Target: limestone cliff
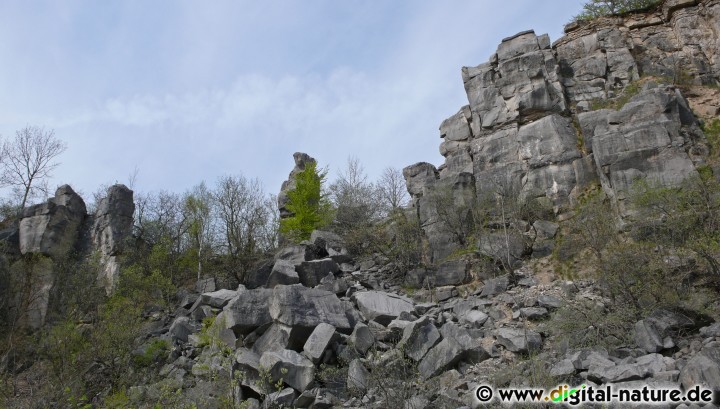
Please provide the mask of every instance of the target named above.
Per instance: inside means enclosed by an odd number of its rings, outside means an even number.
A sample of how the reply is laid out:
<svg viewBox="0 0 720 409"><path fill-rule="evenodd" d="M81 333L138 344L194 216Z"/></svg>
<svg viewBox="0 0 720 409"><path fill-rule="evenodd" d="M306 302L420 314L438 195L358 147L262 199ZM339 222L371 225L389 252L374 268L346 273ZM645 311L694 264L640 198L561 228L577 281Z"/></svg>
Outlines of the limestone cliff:
<svg viewBox="0 0 720 409"><path fill-rule="evenodd" d="M610 17L566 26L566 34L552 45L548 36L526 31L504 39L488 62L475 67L462 67L462 77L469 103L440 125L440 152L446 159L438 168L423 162L404 169L408 189L429 242L433 261L442 260L459 247L438 216L438 203L430 197L444 188L457 204L469 197L481 197L505 189L524 199L536 199L554 212L556 219L563 220L582 192L598 183L613 202L622 217L629 212L623 200L635 179L644 178L663 185L673 185L696 173L696 168L704 163L707 147L693 110L703 115L717 115L719 103L713 87L720 78L720 44L717 33L720 28L720 1L669 0L653 12L620 17ZM516 240L514 256L519 257L530 252L539 231L528 225L522 239ZM678 85L689 91L689 102Z"/></svg>

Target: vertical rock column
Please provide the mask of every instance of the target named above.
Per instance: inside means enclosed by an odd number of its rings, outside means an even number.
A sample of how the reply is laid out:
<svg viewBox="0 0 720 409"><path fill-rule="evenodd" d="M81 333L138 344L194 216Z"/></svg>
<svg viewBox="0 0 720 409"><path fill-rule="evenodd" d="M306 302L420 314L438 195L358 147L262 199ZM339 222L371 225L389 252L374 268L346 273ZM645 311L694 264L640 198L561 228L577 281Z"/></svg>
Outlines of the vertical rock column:
<svg viewBox="0 0 720 409"><path fill-rule="evenodd" d="M19 226L19 245L21 254L27 257L16 262L11 268L25 277L23 290L16 294L15 304L26 312L23 323L32 328L39 328L44 324L50 299L50 293L55 283L56 272L54 262L67 257L73 250L78 239L80 227L86 215L86 207L82 198L68 185L64 185L57 189L55 196L44 203L25 208Z"/></svg>
<svg viewBox="0 0 720 409"><path fill-rule="evenodd" d="M132 235L133 217L135 206L133 200L133 191L120 183L109 188L106 197L102 199L98 205L92 229L92 239L95 249L99 252L102 268L98 275L98 284L105 288L107 294L111 293L117 286L120 269L119 257L124 249L126 240Z"/></svg>

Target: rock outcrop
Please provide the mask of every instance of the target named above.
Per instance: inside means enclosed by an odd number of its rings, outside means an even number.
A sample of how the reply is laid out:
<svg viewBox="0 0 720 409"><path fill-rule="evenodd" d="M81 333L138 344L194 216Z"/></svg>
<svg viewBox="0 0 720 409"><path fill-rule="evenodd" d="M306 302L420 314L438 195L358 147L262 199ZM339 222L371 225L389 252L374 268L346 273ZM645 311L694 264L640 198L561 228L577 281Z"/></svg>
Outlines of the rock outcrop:
<svg viewBox="0 0 720 409"><path fill-rule="evenodd" d="M55 284L57 273L54 262L66 259L75 248L80 234L80 229L86 216L86 207L82 198L68 185L63 185L56 190L55 196L47 201L24 209L19 225L19 246L21 254L34 257L19 260L13 266L16 271L24 271L24 281L22 285L26 290L16 296L15 304L22 307L26 312L23 323L32 328L39 328L44 324L50 301L52 288Z"/></svg>
<svg viewBox="0 0 720 409"><path fill-rule="evenodd" d="M403 169L407 187L430 246L432 262L440 262L460 246L452 227L439 212L447 203L457 205L471 198L499 196L535 200L562 220L575 204L578 196L591 187L599 184L623 217L631 214L624 201L633 182L641 178L666 186L673 186L693 175L707 153L706 143L688 101L674 84L714 85L720 83L720 43L715 33L720 12L720 3L716 1L667 1L658 11L638 16L602 18L589 23L574 23L566 27L567 34L552 45L548 36L528 31L504 39L488 62L475 67L463 67L462 77L469 103L440 125L440 151L446 162L437 168L427 163L418 163ZM511 239L510 248L478 244L479 250L491 257L509 253L516 259L535 250L547 255L549 248L532 226L527 226L520 236Z"/></svg>
<svg viewBox="0 0 720 409"><path fill-rule="evenodd" d="M107 192L107 196L100 200L95 215L91 233L95 249L99 251L102 268L98 275L98 283L105 288L107 293L111 293L117 284L120 267L118 257L122 252L125 246L125 242L132 234L134 206L133 191L121 184L110 186Z"/></svg>

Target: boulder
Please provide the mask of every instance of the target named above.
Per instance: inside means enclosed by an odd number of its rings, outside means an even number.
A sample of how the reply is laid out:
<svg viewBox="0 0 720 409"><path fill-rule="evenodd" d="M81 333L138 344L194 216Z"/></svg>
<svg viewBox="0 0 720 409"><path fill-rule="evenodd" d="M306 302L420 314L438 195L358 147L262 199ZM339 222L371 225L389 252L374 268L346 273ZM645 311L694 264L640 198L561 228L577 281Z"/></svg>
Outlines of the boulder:
<svg viewBox="0 0 720 409"><path fill-rule="evenodd" d="M315 366L309 359L294 351L290 350L283 350L281 351L271 351L263 353L259 361L260 366L268 370L273 384L281 380L285 384L300 392L305 391L313 382L315 371Z"/></svg>
<svg viewBox="0 0 720 409"><path fill-rule="evenodd" d="M249 290L239 291L236 297L231 300L223 309L225 320L226 328L231 329L238 335L246 335L258 328L272 323L273 319L270 313L270 302L274 290L266 289Z"/></svg>
<svg viewBox="0 0 720 409"><path fill-rule="evenodd" d="M427 316L426 316L410 323L404 328L402 337L398 345L408 357L417 362L421 360L429 350L437 344L441 339L440 333Z"/></svg>
<svg viewBox="0 0 720 409"><path fill-rule="evenodd" d="M355 327L347 342L354 347L356 351L362 355L365 355L368 351L375 343L375 339L368 326L362 323L358 323Z"/></svg>
<svg viewBox="0 0 720 409"><path fill-rule="evenodd" d="M329 258L325 259L301 262L296 268L297 274L301 283L307 287L314 287L320 284L321 280L329 274L335 274L339 272L339 267L337 263Z"/></svg>
<svg viewBox="0 0 720 409"><path fill-rule="evenodd" d="M703 347L701 351L689 360L687 362L680 371L679 380L686 391L696 385L702 385L705 387L710 388L716 391L720 390L720 342L711 342Z"/></svg>
<svg viewBox="0 0 720 409"><path fill-rule="evenodd" d="M428 379L438 375L454 366L461 361L465 353L465 349L455 340L451 338L446 338L441 341L431 349L422 359L418 365L418 371L423 379Z"/></svg>
<svg viewBox="0 0 720 409"><path fill-rule="evenodd" d="M534 331L514 328L502 328L497 331L496 337L498 342L510 351L523 354L539 350L542 346L542 339L541 335Z"/></svg>
<svg viewBox="0 0 720 409"><path fill-rule="evenodd" d="M322 323L330 324L339 330L348 330L352 328L348 317L351 313L346 305L341 302L335 294L324 290L307 288L301 285L293 285L289 286L279 286L272 290L272 296L268 302L270 316L277 322L298 329L303 329L307 330L306 338L313 331L316 326Z"/></svg>
<svg viewBox="0 0 720 409"><path fill-rule="evenodd" d="M399 295L377 291L355 292L352 297L358 308L366 319L370 320L374 320L386 326L403 312L414 312L413 302L409 299Z"/></svg>
<svg viewBox="0 0 720 409"><path fill-rule="evenodd" d="M281 259L276 261L271 270L265 285L268 288L273 288L278 285L291 285L300 283L300 279L295 269L295 265L290 261Z"/></svg>
<svg viewBox="0 0 720 409"><path fill-rule="evenodd" d="M350 362L348 369L347 378L347 387L352 391L357 391L362 392L367 390L369 386L370 373L365 367L359 359L355 359Z"/></svg>
<svg viewBox="0 0 720 409"><path fill-rule="evenodd" d="M292 328L282 324L274 323L255 341L252 347L252 351L259 355L269 351L281 351L288 348L290 341Z"/></svg>
<svg viewBox="0 0 720 409"><path fill-rule="evenodd" d="M235 291L226 289L223 289L211 292L208 292L201 294L199 303L215 308L223 308L231 300L239 294Z"/></svg>
<svg viewBox="0 0 720 409"><path fill-rule="evenodd" d="M315 328L308 338L303 348L303 352L314 364L318 364L323 356L324 353L336 337L335 327L326 323L320 323Z"/></svg>

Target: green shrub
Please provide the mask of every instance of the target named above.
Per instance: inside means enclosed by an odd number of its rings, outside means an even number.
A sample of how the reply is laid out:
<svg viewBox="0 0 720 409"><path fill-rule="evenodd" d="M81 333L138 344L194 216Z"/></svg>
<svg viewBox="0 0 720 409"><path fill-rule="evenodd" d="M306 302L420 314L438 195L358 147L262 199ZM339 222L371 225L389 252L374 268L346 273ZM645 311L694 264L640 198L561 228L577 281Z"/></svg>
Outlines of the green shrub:
<svg viewBox="0 0 720 409"><path fill-rule="evenodd" d="M166 340L160 339L155 339L146 347L142 353L133 357L133 360L136 366L143 367L148 367L163 359L168 353L170 349L170 344Z"/></svg>
<svg viewBox="0 0 720 409"><path fill-rule="evenodd" d="M573 20L591 20L602 16L621 15L632 12L648 10L662 3L662 0L591 0L584 4L582 12L574 17Z"/></svg>

